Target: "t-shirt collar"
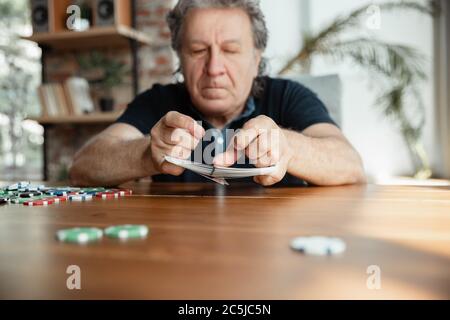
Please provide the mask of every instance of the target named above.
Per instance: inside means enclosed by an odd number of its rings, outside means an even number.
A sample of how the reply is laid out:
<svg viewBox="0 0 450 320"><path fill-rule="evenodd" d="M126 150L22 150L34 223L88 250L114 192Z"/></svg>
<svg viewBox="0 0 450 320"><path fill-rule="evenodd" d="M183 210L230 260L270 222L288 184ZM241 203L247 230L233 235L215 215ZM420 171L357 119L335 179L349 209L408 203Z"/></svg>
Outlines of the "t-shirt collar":
<svg viewBox="0 0 450 320"><path fill-rule="evenodd" d="M234 119L228 123L226 125L222 130L231 127L233 123L240 121L249 117L254 113L256 107L255 106L255 101L252 95L247 100L243 112L238 116ZM190 107L191 109L198 118L205 123L208 127L213 128L213 126L206 120L205 119L197 109L191 103Z"/></svg>

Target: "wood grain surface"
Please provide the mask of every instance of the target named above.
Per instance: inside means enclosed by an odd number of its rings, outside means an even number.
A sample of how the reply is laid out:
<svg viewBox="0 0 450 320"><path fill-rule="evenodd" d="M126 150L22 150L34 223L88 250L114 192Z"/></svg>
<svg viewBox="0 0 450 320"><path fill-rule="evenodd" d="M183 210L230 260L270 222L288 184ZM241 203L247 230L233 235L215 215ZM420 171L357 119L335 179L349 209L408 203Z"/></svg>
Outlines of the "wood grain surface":
<svg viewBox="0 0 450 320"><path fill-rule="evenodd" d="M12 205L0 207L0 299L126 299L421 299L450 299L450 187L352 186L325 188L314 187L294 188L267 188L236 184L226 187L210 184L174 184L130 183L123 186L134 189L134 196L113 200L97 200L80 203L65 203L43 207ZM106 227L113 224L147 224L151 232L147 239L123 242L106 238L95 244L79 245L60 243L55 238L56 230L80 226ZM307 235L339 236L347 243L347 250L339 256L321 257L304 255L290 249L289 244L293 237ZM81 290L68 290L66 268L75 264L81 268ZM381 274L381 289L372 291L367 286L367 268L372 265L380 266Z"/></svg>

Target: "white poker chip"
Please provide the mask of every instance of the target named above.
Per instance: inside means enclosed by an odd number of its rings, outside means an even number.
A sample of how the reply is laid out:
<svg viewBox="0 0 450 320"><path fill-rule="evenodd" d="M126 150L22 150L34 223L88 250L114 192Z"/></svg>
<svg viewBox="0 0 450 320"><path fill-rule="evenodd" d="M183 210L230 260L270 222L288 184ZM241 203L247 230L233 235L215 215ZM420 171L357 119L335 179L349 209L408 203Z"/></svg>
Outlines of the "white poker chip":
<svg viewBox="0 0 450 320"><path fill-rule="evenodd" d="M80 194L78 195L72 195L68 197L70 201L78 201L80 202L85 201L89 201L93 199L93 196L89 194Z"/></svg>
<svg viewBox="0 0 450 320"><path fill-rule="evenodd" d="M290 245L292 249L302 252L306 254L315 255L322 255L320 256L329 255L335 255L343 253L346 249L346 245L344 241L338 238L330 237L314 236L309 237L297 237L292 240Z"/></svg>

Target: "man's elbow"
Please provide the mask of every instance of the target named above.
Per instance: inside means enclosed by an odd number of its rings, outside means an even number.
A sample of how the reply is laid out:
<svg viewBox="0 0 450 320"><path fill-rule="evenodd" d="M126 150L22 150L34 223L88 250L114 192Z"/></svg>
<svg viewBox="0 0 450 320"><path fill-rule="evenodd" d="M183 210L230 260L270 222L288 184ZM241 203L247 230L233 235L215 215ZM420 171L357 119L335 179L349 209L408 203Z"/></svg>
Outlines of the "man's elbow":
<svg viewBox="0 0 450 320"><path fill-rule="evenodd" d="M354 154L354 160L350 162L353 163L347 171L347 175L346 180L344 184L365 184L367 183L367 179L364 167L363 162L360 155L355 151Z"/></svg>
<svg viewBox="0 0 450 320"><path fill-rule="evenodd" d="M71 185L76 186L84 187L95 186L97 183L92 179L94 178L90 176L91 170L90 166L83 165L82 161L79 160L81 159L75 159L72 165L69 169L69 177Z"/></svg>
<svg viewBox="0 0 450 320"><path fill-rule="evenodd" d="M364 167L361 161L356 161L355 163L345 168L341 168L340 170L336 170L333 174L325 176L319 181L315 183L316 185L329 186L355 185L358 184L367 184L367 178L365 172Z"/></svg>
<svg viewBox="0 0 450 320"><path fill-rule="evenodd" d="M351 170L347 179L348 180L346 184L365 184L367 183L367 179L363 165L362 166L362 162L360 165L355 165L355 167Z"/></svg>
<svg viewBox="0 0 450 320"><path fill-rule="evenodd" d="M78 186L85 185L86 183L85 172L83 172L82 168L78 165L76 161L72 164L72 165L69 170L69 177L71 185Z"/></svg>

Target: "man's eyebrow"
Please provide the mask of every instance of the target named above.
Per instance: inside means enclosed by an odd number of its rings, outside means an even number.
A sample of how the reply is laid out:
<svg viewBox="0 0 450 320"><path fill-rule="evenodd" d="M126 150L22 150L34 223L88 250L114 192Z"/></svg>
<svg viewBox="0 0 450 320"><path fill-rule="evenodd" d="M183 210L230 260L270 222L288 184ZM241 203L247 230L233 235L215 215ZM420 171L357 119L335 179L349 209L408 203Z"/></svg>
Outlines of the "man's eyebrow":
<svg viewBox="0 0 450 320"><path fill-rule="evenodd" d="M240 46L241 42L239 39L229 39L231 40L227 40L222 43L229 44L239 44Z"/></svg>
<svg viewBox="0 0 450 320"><path fill-rule="evenodd" d="M198 44L209 45L209 42L197 39L191 39L193 40L188 40L188 43L191 44ZM227 40L223 41L223 44L241 44L241 41L238 39L229 39L231 40Z"/></svg>

